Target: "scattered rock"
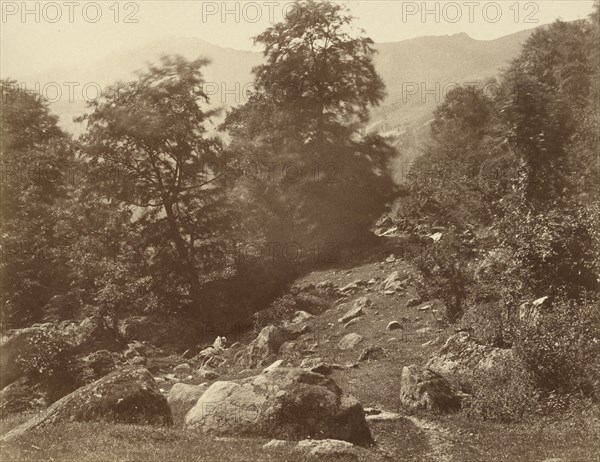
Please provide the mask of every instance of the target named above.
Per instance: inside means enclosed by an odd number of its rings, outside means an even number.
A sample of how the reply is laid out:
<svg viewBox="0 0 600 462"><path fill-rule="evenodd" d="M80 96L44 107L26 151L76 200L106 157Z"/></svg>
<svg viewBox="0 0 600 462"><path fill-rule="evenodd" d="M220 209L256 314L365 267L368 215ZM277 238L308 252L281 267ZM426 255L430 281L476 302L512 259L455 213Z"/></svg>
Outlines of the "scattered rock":
<svg viewBox="0 0 600 462"><path fill-rule="evenodd" d="M185 426L189 429L219 435L242 436L255 436L298 440L311 437L322 437L339 439L366 446L373 441L365 420L362 407L354 398L343 395L341 390L332 379L297 368L278 368L268 373L230 382L217 382L211 385L186 416Z"/></svg>
<svg viewBox="0 0 600 462"><path fill-rule="evenodd" d="M273 450L289 450L293 443L290 442L290 441L274 439L263 445L263 449L268 451Z"/></svg>
<svg viewBox="0 0 600 462"><path fill-rule="evenodd" d="M183 363L174 367L172 371L175 376L176 377L181 379L186 377L192 374L193 370L191 366L187 363Z"/></svg>
<svg viewBox="0 0 600 462"><path fill-rule="evenodd" d="M172 414L166 399L161 393L151 374L145 368L126 368L110 374L69 394L53 404L46 411L12 430L3 436L0 441L9 441L33 429L61 422L75 422L102 421L137 424L149 424L172 425Z"/></svg>
<svg viewBox="0 0 600 462"><path fill-rule="evenodd" d="M355 333L351 333L344 336L337 345L339 349L344 350L353 349L356 345L362 341L363 337Z"/></svg>
<svg viewBox="0 0 600 462"><path fill-rule="evenodd" d="M308 321L314 317L313 315L307 312L303 311L296 311L295 316L292 321L292 323L296 324Z"/></svg>
<svg viewBox="0 0 600 462"><path fill-rule="evenodd" d="M140 356L135 356L129 360L129 363L132 365L141 366L146 365L147 361L146 358L144 358Z"/></svg>
<svg viewBox="0 0 600 462"><path fill-rule="evenodd" d="M383 281L381 286L383 290L387 293L387 291L391 291L395 292L400 291L404 289L404 281L400 281L400 274L398 271L394 271Z"/></svg>
<svg viewBox="0 0 600 462"><path fill-rule="evenodd" d="M413 409L424 409L442 413L457 411L460 407L461 399L447 380L440 375L428 369L422 369L414 365L403 368L400 387L400 397L403 404Z"/></svg>
<svg viewBox="0 0 600 462"><path fill-rule="evenodd" d="M277 368L282 367L284 363L284 360L281 360L281 359L274 362L262 371L264 372L262 373L268 373L272 371Z"/></svg>
<svg viewBox="0 0 600 462"><path fill-rule="evenodd" d="M340 323L347 323L352 320L359 317L364 315L364 312L361 306L354 306L354 307L345 313L338 321Z"/></svg>
<svg viewBox="0 0 600 462"><path fill-rule="evenodd" d="M214 371L201 368L198 368L194 373L195 376L204 380L209 380L209 381L218 379L219 378L219 374L218 373Z"/></svg>
<svg viewBox="0 0 600 462"><path fill-rule="evenodd" d="M387 263L393 263L397 260L396 259L394 254L390 254L390 256L384 261Z"/></svg>
<svg viewBox="0 0 600 462"><path fill-rule="evenodd" d="M417 306L421 303L421 299L417 297L413 298L411 298L407 301L406 305L409 309L411 307Z"/></svg>
<svg viewBox="0 0 600 462"><path fill-rule="evenodd" d="M397 321L390 321L387 326L387 330L391 331L392 330L402 329L402 325Z"/></svg>
<svg viewBox="0 0 600 462"><path fill-rule="evenodd" d="M363 350L358 358L358 362L369 360L374 360L381 359L385 357L385 353L384 349L380 347L375 346L373 347L368 347Z"/></svg>
<svg viewBox="0 0 600 462"><path fill-rule="evenodd" d="M348 293L353 292L359 289L358 285L355 283L350 283L348 284L338 290L342 293Z"/></svg>
<svg viewBox="0 0 600 462"><path fill-rule="evenodd" d="M429 333L433 330L432 329L431 327L424 327L419 329L418 329L414 332L417 334L421 335Z"/></svg>
<svg viewBox="0 0 600 462"><path fill-rule="evenodd" d="M360 316L349 321L345 324L344 325L344 330L346 330L348 329L359 322L361 318Z"/></svg>

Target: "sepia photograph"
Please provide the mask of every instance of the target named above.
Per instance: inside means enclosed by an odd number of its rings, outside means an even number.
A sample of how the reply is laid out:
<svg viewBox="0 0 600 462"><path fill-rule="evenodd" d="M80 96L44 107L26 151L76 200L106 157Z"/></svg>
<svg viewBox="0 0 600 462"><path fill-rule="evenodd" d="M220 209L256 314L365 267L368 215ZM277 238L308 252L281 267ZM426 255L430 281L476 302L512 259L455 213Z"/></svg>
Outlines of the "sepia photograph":
<svg viewBox="0 0 600 462"><path fill-rule="evenodd" d="M9 462L600 462L600 0L284 0L188 0L0 1L0 461Z"/></svg>

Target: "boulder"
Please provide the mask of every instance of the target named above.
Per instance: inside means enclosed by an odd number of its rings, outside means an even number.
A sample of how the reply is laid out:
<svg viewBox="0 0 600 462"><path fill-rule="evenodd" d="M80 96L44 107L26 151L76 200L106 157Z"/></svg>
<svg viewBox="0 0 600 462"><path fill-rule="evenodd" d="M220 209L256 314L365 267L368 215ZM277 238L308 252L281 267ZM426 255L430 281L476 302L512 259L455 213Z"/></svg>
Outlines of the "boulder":
<svg viewBox="0 0 600 462"><path fill-rule="evenodd" d="M112 373L67 395L49 407L45 412L17 427L4 435L0 441L8 441L30 430L62 422L80 422L101 421L138 424L172 425L172 414L166 399L161 393L153 377L146 369L130 367Z"/></svg>
<svg viewBox="0 0 600 462"><path fill-rule="evenodd" d="M231 382L216 382L210 386L187 415L185 421L185 428L215 435L240 436L251 436L295 440L307 438L328 438L339 439L361 445L371 444L373 441L365 419L362 407L353 397L346 396L331 378L296 368L277 368L267 373Z"/></svg>
<svg viewBox="0 0 600 462"><path fill-rule="evenodd" d="M219 374L217 372L210 370L199 368L194 372L194 376L204 380L215 380L219 378Z"/></svg>
<svg viewBox="0 0 600 462"><path fill-rule="evenodd" d="M364 312L361 306L354 306L354 307L345 313L337 322L345 324L359 317L364 315Z"/></svg>
<svg viewBox="0 0 600 462"><path fill-rule="evenodd" d="M344 350L353 349L356 345L362 341L363 337L355 333L351 333L344 336L337 345L339 349Z"/></svg>
<svg viewBox="0 0 600 462"><path fill-rule="evenodd" d="M358 460L359 450L352 444L348 442L335 439L314 440L310 439L299 441L296 450L308 456L319 460L340 459L345 461Z"/></svg>
<svg viewBox="0 0 600 462"><path fill-rule="evenodd" d="M460 408L461 400L459 395L445 378L438 374L428 369L422 369L414 365L403 368L401 377L400 390L400 394L401 402L412 409L423 409L443 413L455 411Z"/></svg>
<svg viewBox="0 0 600 462"><path fill-rule="evenodd" d="M192 385L181 383L175 383L169 392L167 400L172 412L173 420L176 425L183 424L186 414L192 409L199 399L208 388L208 385Z"/></svg>
<svg viewBox="0 0 600 462"><path fill-rule="evenodd" d="M293 339L299 335L298 333L293 333L286 329L272 325L263 328L257 337L253 340L239 357L239 362L241 366L249 368L257 367L261 362L268 361L273 355L277 355L281 346L286 342Z"/></svg>
<svg viewBox="0 0 600 462"><path fill-rule="evenodd" d="M402 325L397 321L390 321L387 326L387 330L393 330L402 329Z"/></svg>
<svg viewBox="0 0 600 462"><path fill-rule="evenodd" d="M439 351L430 358L425 367L443 375L452 375L471 376L476 373L482 372L484 373L492 369L498 368L500 365L509 363L513 361L513 353L511 349L502 349L480 344L475 341L468 332L461 331L450 337Z"/></svg>
<svg viewBox="0 0 600 462"><path fill-rule="evenodd" d="M183 363L175 366L172 371L176 378L182 379L186 378L192 374L193 370L191 366L187 363Z"/></svg>
<svg viewBox="0 0 600 462"><path fill-rule="evenodd" d="M0 391L0 416L4 417L11 414L34 410L44 409L47 405L47 399L46 395L41 389L39 385L34 383L26 377L21 377L14 382L8 385Z"/></svg>
<svg viewBox="0 0 600 462"><path fill-rule="evenodd" d="M100 350L90 354L82 359L84 364L92 370L97 378L101 378L116 369L120 362L118 355L107 350Z"/></svg>
<svg viewBox="0 0 600 462"><path fill-rule="evenodd" d="M358 358L358 362L381 359L385 357L385 352L383 348L376 346L372 346L364 349L363 350Z"/></svg>
<svg viewBox="0 0 600 462"><path fill-rule="evenodd" d="M381 287L384 291L391 291L395 292L400 291L404 288L404 282L401 278L399 271L394 271L382 282Z"/></svg>

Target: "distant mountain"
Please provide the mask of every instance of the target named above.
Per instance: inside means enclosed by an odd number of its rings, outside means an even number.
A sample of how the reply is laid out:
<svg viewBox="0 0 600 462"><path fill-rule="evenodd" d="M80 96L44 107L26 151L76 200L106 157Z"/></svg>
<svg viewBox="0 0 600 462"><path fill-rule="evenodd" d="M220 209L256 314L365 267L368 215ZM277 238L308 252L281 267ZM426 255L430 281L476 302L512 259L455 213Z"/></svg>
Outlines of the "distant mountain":
<svg viewBox="0 0 600 462"><path fill-rule="evenodd" d="M493 77L517 55L521 45L533 31L529 30L490 41L478 41L465 34L449 36L427 36L399 42L377 44L376 67L386 83L388 96L382 105L373 111L370 129L388 134L401 133L410 128L422 126L431 118L433 109L441 99L443 87L454 82L459 83ZM136 70L143 68L147 62L156 62L160 55L177 53L187 58L206 57L212 61L206 69L207 91L212 94L212 105L226 107L244 103L247 88L251 88L251 69L263 61L262 53L225 48L194 38L174 38L157 41L136 49L126 49L122 52L90 63L64 62L55 68L43 70L24 70L21 76L9 76L29 85L35 82L78 82L82 84L75 90L75 102L68 101L66 89L60 102L52 104L52 110L59 115L62 126L76 134L83 130L72 122L73 117L85 112L85 104L81 92L82 85L91 82L104 87L118 80L132 79ZM96 92L90 87L87 94L93 96ZM433 90L435 94L426 93L422 90ZM440 90L435 92L437 82Z"/></svg>

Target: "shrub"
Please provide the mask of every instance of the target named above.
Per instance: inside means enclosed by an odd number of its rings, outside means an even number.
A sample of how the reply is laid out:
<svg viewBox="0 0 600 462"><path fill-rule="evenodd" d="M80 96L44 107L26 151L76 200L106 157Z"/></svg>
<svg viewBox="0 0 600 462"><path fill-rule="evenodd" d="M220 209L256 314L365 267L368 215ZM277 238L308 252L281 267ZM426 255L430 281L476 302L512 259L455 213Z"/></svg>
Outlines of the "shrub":
<svg viewBox="0 0 600 462"><path fill-rule="evenodd" d="M422 277L418 289L421 297L429 299L436 298L442 300L446 306L446 317L451 322L457 321L462 314L465 307L464 303L467 298L469 286L472 282L472 272L469 267L474 255L472 248L459 235L448 233L443 236L441 240L424 249L422 253L413 261Z"/></svg>
<svg viewBox="0 0 600 462"><path fill-rule="evenodd" d="M523 325L519 330L516 343L516 352L533 375L537 386L542 390L566 393L582 393L586 395L597 395L600 382L600 364L597 360L600 356L600 304L597 298L583 302L568 301L564 299L556 299L550 308L543 312L538 323L534 325Z"/></svg>
<svg viewBox="0 0 600 462"><path fill-rule="evenodd" d="M533 377L521 364L510 363L476 376L471 381L471 397L466 403L464 408L467 415L478 419L506 423L522 421L537 410L539 405L539 394L535 389Z"/></svg>
<svg viewBox="0 0 600 462"><path fill-rule="evenodd" d="M41 384L47 391L50 401L57 399L76 388L79 383L79 369L69 344L48 332L39 332L28 339L31 348L26 349L27 353L19 356L16 361L24 373L36 382Z"/></svg>

